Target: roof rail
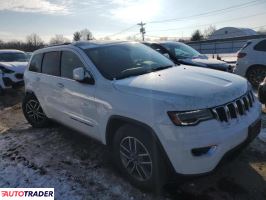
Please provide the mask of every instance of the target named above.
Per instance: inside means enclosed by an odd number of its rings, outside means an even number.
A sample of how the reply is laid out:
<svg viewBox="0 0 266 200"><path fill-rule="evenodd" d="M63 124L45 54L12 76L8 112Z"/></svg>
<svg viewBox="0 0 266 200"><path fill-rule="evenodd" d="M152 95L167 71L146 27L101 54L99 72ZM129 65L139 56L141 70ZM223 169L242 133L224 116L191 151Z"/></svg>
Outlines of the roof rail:
<svg viewBox="0 0 266 200"><path fill-rule="evenodd" d="M66 43L54 44L44 46L46 47L53 47L55 46L68 45L72 43L68 42L64 42Z"/></svg>

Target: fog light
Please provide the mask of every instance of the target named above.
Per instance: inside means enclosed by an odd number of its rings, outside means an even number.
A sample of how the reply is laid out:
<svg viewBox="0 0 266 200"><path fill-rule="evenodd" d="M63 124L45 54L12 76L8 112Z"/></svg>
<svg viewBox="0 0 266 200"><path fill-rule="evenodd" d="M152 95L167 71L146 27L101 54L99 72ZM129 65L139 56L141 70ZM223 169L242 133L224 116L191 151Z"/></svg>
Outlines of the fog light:
<svg viewBox="0 0 266 200"><path fill-rule="evenodd" d="M211 155L209 154L211 154L216 150L217 146L218 145L213 145L205 147L204 147L192 149L191 151L194 157L195 156L201 156L207 154Z"/></svg>

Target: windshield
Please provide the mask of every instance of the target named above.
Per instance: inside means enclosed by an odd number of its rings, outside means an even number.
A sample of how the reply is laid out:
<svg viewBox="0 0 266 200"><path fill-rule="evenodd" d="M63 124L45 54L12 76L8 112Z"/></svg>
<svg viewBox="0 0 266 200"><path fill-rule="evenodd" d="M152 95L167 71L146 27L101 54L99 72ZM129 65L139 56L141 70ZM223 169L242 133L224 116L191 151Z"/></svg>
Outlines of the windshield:
<svg viewBox="0 0 266 200"><path fill-rule="evenodd" d="M138 43L119 43L114 45L92 48L84 50L89 57L104 77L111 80L115 78L116 79L120 79L132 76L135 76L159 70L174 66L174 63L159 53L152 49L142 44Z"/></svg>
<svg viewBox="0 0 266 200"><path fill-rule="evenodd" d="M194 58L200 56L200 53L191 47L185 44L181 43L166 43L161 45L163 46L167 49L174 55L175 55L177 59L192 58Z"/></svg>
<svg viewBox="0 0 266 200"><path fill-rule="evenodd" d="M26 55L23 53L0 53L0 62L26 62L27 60Z"/></svg>

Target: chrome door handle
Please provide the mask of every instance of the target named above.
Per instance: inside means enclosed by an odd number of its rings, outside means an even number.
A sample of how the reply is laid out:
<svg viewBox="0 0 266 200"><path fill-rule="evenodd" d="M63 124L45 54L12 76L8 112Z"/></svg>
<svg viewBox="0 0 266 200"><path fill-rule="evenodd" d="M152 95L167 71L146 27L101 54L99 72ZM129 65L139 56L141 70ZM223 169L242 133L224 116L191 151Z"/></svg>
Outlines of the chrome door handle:
<svg viewBox="0 0 266 200"><path fill-rule="evenodd" d="M64 84L60 83L57 83L57 86L60 88L64 88Z"/></svg>

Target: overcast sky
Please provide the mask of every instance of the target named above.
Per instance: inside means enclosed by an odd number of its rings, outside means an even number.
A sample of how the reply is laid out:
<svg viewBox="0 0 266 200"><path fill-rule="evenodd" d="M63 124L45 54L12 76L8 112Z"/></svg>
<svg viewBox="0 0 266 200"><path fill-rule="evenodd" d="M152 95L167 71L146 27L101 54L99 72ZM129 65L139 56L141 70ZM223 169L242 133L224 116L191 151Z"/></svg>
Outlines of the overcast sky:
<svg viewBox="0 0 266 200"><path fill-rule="evenodd" d="M127 36L132 36L139 33L139 27L134 25L141 21L148 22L160 21L170 19L177 19L174 21L159 23L147 23L146 28L147 35L154 36L183 37L188 37L195 29L199 29L203 30L211 24L219 28L229 26L252 28L256 30L266 26L266 0L259 0L255 1L249 0L223 0L219 1L209 0L0 0L0 40L6 40L17 39L24 40L25 36L34 33L39 34L43 40L48 41L54 34L62 34L72 40L73 32L86 28L90 30L96 38L112 35L130 27L132 28L120 34L114 35L113 39L119 38L123 39Z"/></svg>

